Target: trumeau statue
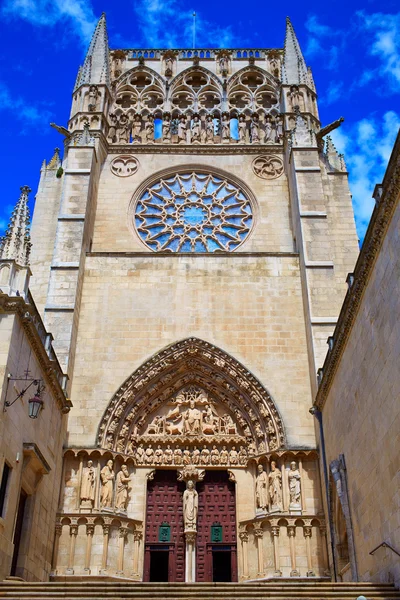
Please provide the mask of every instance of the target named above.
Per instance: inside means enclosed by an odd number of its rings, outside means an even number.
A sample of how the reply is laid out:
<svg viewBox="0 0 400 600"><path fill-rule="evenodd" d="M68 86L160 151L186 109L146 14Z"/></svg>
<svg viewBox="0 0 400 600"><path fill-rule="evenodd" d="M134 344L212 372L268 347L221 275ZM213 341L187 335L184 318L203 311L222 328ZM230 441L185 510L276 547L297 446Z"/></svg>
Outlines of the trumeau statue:
<svg viewBox="0 0 400 600"><path fill-rule="evenodd" d="M93 466L93 463L90 459L87 464L87 468L84 472L82 478L81 491L80 495L81 503L81 507L85 507L89 508L93 507L95 494L95 470Z"/></svg>
<svg viewBox="0 0 400 600"><path fill-rule="evenodd" d="M264 511L268 511L268 477L261 464L258 464L258 474L256 480L256 505L257 509Z"/></svg>
<svg viewBox="0 0 400 600"><path fill-rule="evenodd" d="M121 511L126 511L128 503L128 489L130 478L128 470L126 465L121 465L121 471L117 474L116 483L116 488L115 509Z"/></svg>
<svg viewBox="0 0 400 600"><path fill-rule="evenodd" d="M113 483L115 476L113 468L113 461L110 459L100 472L101 485L101 489L100 502L102 508L108 507L112 507L113 495Z"/></svg>
<svg viewBox="0 0 400 600"><path fill-rule="evenodd" d="M280 472L276 465L276 461L271 461L271 469L268 477L269 481L269 493L272 507L271 508L272 511L277 511L282 510L282 477Z"/></svg>
<svg viewBox="0 0 400 600"><path fill-rule="evenodd" d="M290 507L295 508L300 507L301 489L301 476L299 471L297 468L296 462L292 461L290 465L290 469L288 473L289 488L290 502Z"/></svg>
<svg viewBox="0 0 400 600"><path fill-rule="evenodd" d="M187 483L187 487L183 494L183 507L184 529L185 533L188 532L195 532L197 529L198 500L198 494L195 489L194 482L190 479Z"/></svg>

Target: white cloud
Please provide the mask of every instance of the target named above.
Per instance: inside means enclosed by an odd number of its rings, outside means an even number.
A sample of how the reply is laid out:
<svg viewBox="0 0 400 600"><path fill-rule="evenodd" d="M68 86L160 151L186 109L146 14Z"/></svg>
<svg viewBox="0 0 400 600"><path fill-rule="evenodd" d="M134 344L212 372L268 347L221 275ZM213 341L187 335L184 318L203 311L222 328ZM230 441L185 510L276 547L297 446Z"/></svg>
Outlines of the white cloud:
<svg viewBox="0 0 400 600"><path fill-rule="evenodd" d="M387 14L379 13L367 14L363 11L357 12L359 30L367 36L369 52L372 56L376 56L380 64L378 68L368 72L365 78L367 83L373 76L377 78L384 77L389 84L392 90L396 92L400 91L400 13L396 14Z"/></svg>
<svg viewBox="0 0 400 600"><path fill-rule="evenodd" d="M322 104L329 105L337 101L342 97L343 91L343 85L344 85L342 81L331 81L325 94L321 98L320 103Z"/></svg>
<svg viewBox="0 0 400 600"><path fill-rule="evenodd" d="M14 117L23 123L24 127L20 132L20 134L26 134L28 127L47 127L53 114L47 108L43 108L39 105L35 105L19 96L13 96L6 85L0 81L0 111L6 111L13 114Z"/></svg>
<svg viewBox="0 0 400 600"><path fill-rule="evenodd" d="M184 8L182 0L140 0L135 2L134 8L145 47L166 48L192 47L193 37L193 12ZM198 12L196 18L196 48L215 46L220 47L232 47L238 43L230 26L222 27L203 18Z"/></svg>
<svg viewBox="0 0 400 600"><path fill-rule="evenodd" d="M389 111L384 114L383 119L379 120L373 115L357 122L347 131L345 126L332 132L332 138L338 151L345 154L345 158L349 172L350 189L353 195L353 203L359 237L363 240L375 202L371 197L376 184L382 181L398 130L400 126L400 113Z"/></svg>
<svg viewBox="0 0 400 600"><path fill-rule="evenodd" d="M345 35L343 31L331 27L323 24L319 21L316 15L310 15L306 21L305 26L310 35L308 38L305 53L309 58L323 58L323 66L334 71L338 66L340 53L344 46L345 40ZM335 38L339 39L339 45L330 42Z"/></svg>
<svg viewBox="0 0 400 600"><path fill-rule="evenodd" d="M81 41L83 45L87 46L93 32L97 20L93 12L91 4L89 0L5 0L2 9L2 14L11 18L20 19L30 22L33 26L51 27L60 21L64 21L78 37Z"/></svg>

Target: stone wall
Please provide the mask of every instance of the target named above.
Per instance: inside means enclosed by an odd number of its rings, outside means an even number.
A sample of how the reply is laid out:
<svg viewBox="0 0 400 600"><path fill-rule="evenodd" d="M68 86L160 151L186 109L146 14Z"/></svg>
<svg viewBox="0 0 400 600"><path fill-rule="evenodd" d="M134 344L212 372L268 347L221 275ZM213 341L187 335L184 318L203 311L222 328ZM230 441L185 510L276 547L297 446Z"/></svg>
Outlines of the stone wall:
<svg viewBox="0 0 400 600"><path fill-rule="evenodd" d="M398 373L400 354L400 301L399 296L400 248L400 205L397 191L396 207L370 273L355 317L323 407L323 412L328 466L343 454L347 472L348 497L354 542L355 561L359 580L400 583L400 558L388 548L380 548L373 555L369 554L384 540L400 551L399 498L400 480L399 448L400 444L400 383ZM359 274L365 274L365 259L372 246L371 239L376 226L379 240L383 230L382 225L388 200L383 199L384 206L376 208L355 273L356 281ZM328 361L324 367L324 377L330 367Z"/></svg>
<svg viewBox="0 0 400 600"><path fill-rule="evenodd" d="M0 317L0 376L3 383L2 390L0 421L0 472L2 474L5 462L11 468L5 505L0 523L0 581L9 575L14 546L13 539L16 515L21 487L28 495L26 506L16 575L25 579L43 581L48 579L50 572L54 538L54 528L58 503L62 464L62 445L65 438L66 420L59 404L52 393L52 388L21 323L18 315L2 313ZM11 403L26 384L22 381L9 382L7 397L6 394L8 373L15 377L23 377L28 368L30 377L36 377L43 380L47 387L43 394L44 406L36 421L28 417L28 399L34 395L37 388L33 385L24 396L3 412L3 403L6 399Z"/></svg>

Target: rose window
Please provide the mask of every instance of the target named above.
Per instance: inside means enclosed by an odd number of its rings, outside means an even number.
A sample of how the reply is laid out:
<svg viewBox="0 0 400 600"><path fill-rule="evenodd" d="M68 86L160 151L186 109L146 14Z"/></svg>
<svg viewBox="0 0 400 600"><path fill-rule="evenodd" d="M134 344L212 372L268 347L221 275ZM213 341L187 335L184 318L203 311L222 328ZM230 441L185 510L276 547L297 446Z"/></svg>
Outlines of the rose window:
<svg viewBox="0 0 400 600"><path fill-rule="evenodd" d="M252 209L248 198L237 185L223 178L210 174L195 172L186 172L162 179L148 188L141 196L137 204L135 214L135 227L142 241L153 251L194 252L232 251L242 243L249 233L253 220Z"/></svg>

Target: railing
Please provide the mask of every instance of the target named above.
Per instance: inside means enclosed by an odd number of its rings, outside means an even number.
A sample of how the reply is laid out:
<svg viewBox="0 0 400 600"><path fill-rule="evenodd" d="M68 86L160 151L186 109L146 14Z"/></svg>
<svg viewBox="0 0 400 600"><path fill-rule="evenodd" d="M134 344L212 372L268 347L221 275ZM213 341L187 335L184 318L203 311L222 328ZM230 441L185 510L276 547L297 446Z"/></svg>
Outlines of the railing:
<svg viewBox="0 0 400 600"><path fill-rule="evenodd" d="M197 57L201 59L214 59L220 50L214 49L177 49L177 55L179 59L185 59ZM270 50L257 48L244 49L228 49L233 59L244 59L253 58L264 59ZM137 59L141 58L159 60L161 57L164 51L160 49L135 49L133 50L128 50L128 59Z"/></svg>
<svg viewBox="0 0 400 600"><path fill-rule="evenodd" d="M400 556L400 552L398 551L394 548L388 543L384 541L371 551L369 554L372 555L381 547L388 548L393 551L396 555Z"/></svg>

